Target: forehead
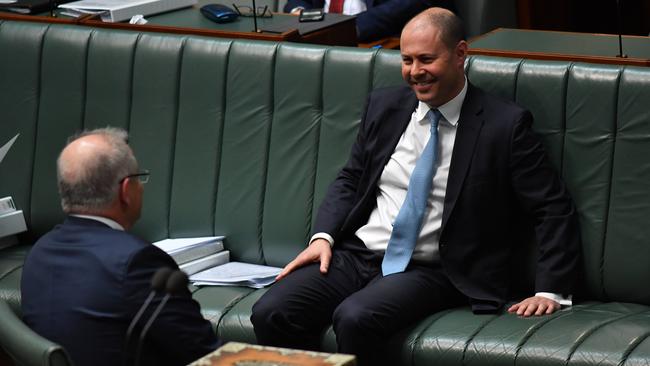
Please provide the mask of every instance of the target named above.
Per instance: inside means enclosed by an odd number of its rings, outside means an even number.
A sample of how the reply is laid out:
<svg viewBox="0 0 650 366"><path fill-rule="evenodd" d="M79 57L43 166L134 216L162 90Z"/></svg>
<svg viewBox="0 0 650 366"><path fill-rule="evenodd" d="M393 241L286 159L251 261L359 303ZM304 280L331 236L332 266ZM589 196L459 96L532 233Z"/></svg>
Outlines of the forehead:
<svg viewBox="0 0 650 366"><path fill-rule="evenodd" d="M445 47L438 29L431 25L415 25L404 29L400 39L400 48L402 55L415 55L425 53L440 53Z"/></svg>

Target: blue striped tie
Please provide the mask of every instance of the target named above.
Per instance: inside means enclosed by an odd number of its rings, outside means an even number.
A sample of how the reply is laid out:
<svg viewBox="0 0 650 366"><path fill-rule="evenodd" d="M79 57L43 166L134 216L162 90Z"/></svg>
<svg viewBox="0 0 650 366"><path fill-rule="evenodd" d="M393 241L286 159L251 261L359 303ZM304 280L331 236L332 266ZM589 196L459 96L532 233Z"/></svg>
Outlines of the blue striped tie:
<svg viewBox="0 0 650 366"><path fill-rule="evenodd" d="M438 124L441 114L436 108L428 112L427 116L431 123L431 135L411 175L405 200L394 222L392 232L382 264L382 271L384 276L404 271L409 263L419 235L427 205L429 194L431 190L433 177L436 171L438 132Z"/></svg>

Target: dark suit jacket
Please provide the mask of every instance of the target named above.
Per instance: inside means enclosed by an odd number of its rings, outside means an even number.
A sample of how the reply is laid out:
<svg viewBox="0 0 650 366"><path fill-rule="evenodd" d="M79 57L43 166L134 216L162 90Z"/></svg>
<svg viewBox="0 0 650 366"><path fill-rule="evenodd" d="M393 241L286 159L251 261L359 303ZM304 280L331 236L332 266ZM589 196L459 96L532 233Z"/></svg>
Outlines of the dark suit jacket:
<svg viewBox="0 0 650 366"><path fill-rule="evenodd" d="M38 240L27 257L23 270L21 286L24 321L39 334L62 345L67 351L76 365L121 365L126 330L134 316L149 294L151 277L161 267L178 268L171 257L158 248L130 234L112 229L97 221L73 217L68 217L63 224L58 226ZM148 333L141 360L142 365L184 365L215 349L218 343L210 323L201 316L199 306L187 291L180 295L172 296ZM160 294L155 299L140 323L144 324L161 300ZM130 353L134 354L135 346Z"/></svg>
<svg viewBox="0 0 650 366"><path fill-rule="evenodd" d="M398 35L407 21L420 12L432 6L439 6L454 10L452 0L365 0L367 11L357 15L358 40L361 42L366 42L389 36ZM319 8L324 8L325 0L288 0L284 8L285 12L289 12L293 9L300 6L306 9Z"/></svg>
<svg viewBox="0 0 650 366"><path fill-rule="evenodd" d="M515 246L525 244L519 240L520 218L523 213L532 219L539 248L535 285L537 291L572 294L579 261L579 236L575 208L562 182L548 161L540 141L530 128L532 118L531 113L514 104L488 95L470 84L461 111L446 190L439 247L442 264L455 286L475 303L488 304L487 309L499 307L508 300L510 291L509 261ZM417 104L416 95L407 87L377 90L371 94L349 160L330 187L318 213L313 232L327 232L338 242L345 242L365 223L376 204L377 182Z"/></svg>

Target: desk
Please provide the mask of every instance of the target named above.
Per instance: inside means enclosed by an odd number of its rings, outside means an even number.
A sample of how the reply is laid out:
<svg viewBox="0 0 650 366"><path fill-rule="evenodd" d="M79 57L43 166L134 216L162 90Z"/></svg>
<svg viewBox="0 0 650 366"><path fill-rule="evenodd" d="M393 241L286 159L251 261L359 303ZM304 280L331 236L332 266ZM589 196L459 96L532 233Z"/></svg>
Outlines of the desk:
<svg viewBox="0 0 650 366"><path fill-rule="evenodd" d="M76 24L103 28L122 29L150 32L188 34L227 38L241 38L272 41L287 41L344 46L357 46L356 35L356 21L354 17L337 14L326 14L326 23L299 23L297 16L286 14L275 14L269 18L258 18L258 28L262 30L274 28L283 28L287 30L279 32L254 32L254 22L252 17L239 17L235 22L220 24L211 21L202 16L197 6L145 17L149 22L143 25L136 25L123 22L119 23L112 23L91 19L78 19L62 16L54 18L42 14L34 16L0 12L0 19Z"/></svg>
<svg viewBox="0 0 650 366"><path fill-rule="evenodd" d="M634 36L623 36L623 52L629 56L625 58L616 57L619 51L618 36L613 35L565 32L553 31L542 31L500 28L474 39L469 43L469 54L536 59L572 61L643 66L650 66L650 37Z"/></svg>
<svg viewBox="0 0 650 366"><path fill-rule="evenodd" d="M267 366L271 365L278 366L356 366L356 357L351 355L323 353L319 352L305 351L274 347L270 347L234 342L229 342L215 351L190 364L189 366L241 366L245 365L252 366Z"/></svg>

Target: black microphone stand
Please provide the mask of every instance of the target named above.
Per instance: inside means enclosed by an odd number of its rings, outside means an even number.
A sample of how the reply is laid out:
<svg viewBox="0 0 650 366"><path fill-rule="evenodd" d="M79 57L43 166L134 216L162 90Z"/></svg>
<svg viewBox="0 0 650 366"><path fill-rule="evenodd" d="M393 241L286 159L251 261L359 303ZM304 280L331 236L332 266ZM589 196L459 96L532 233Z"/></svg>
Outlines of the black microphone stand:
<svg viewBox="0 0 650 366"><path fill-rule="evenodd" d="M257 17L256 12L257 14L257 9L256 5L255 0L252 0L253 6L252 13L253 11L254 28L254 32L259 33L261 33L259 29L258 28L257 21Z"/></svg>
<svg viewBox="0 0 650 366"><path fill-rule="evenodd" d="M617 28L619 43L619 54L615 57L626 58L627 58L627 55L623 54L622 42L621 21L621 4L620 0L617 0Z"/></svg>

